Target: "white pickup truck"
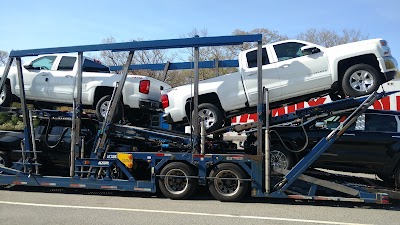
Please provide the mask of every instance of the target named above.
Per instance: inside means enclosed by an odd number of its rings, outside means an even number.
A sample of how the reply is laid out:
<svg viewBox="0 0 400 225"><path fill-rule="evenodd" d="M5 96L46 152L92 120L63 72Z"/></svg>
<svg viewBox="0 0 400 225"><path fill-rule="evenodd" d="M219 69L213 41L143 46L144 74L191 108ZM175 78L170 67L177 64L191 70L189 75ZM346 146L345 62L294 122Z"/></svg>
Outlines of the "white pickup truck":
<svg viewBox="0 0 400 225"><path fill-rule="evenodd" d="M53 55L41 55L30 61L24 63L22 68L26 98L29 102L38 103L46 103L66 105L72 104L73 96L73 92L75 89L78 60L77 55L65 54L55 54ZM96 60L84 57L83 63L82 84L82 104L87 108L96 109L96 114L99 119L103 119L116 83L120 81L122 75L110 73L109 68ZM147 76L132 75L128 75L122 94L122 103L125 109L125 115L129 120L138 121L143 121L142 117L148 112L150 113L161 108L160 101L160 89L171 87L167 84ZM16 68L12 67L7 77L6 85L0 96L0 106L8 106L15 98L20 96L20 87L18 81ZM120 106L116 114L120 116L122 111ZM2 77L4 68L0 68L0 73Z"/></svg>
<svg viewBox="0 0 400 225"><path fill-rule="evenodd" d="M272 108L329 94L332 99L347 96L359 96L368 94L378 89L381 84L393 79L397 72L397 62L392 56L387 41L380 39L371 39L327 48L308 42L296 40L289 40L268 44L262 47L262 85L268 89ZM248 112L254 112L257 104L258 95L257 88L257 49L250 49L239 54L239 72L229 74L201 81L199 85L199 116L203 117L208 132L220 128L228 118ZM167 123L186 123L190 118L192 113L193 85L185 85L162 91L161 101L165 111L164 118Z"/></svg>

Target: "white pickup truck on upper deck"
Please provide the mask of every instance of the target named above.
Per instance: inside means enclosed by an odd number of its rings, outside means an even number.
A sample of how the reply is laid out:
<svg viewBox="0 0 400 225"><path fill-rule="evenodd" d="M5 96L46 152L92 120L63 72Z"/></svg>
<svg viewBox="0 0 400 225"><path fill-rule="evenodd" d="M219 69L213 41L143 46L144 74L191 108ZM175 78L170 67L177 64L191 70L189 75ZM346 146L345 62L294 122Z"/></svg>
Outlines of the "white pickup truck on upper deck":
<svg viewBox="0 0 400 225"><path fill-rule="evenodd" d="M59 103L63 105L72 104L73 96L73 92L75 89L78 60L77 55L65 54L55 54L51 55L41 55L30 61L25 63L22 68L26 98L31 102ZM100 120L104 117L114 88L121 78L121 75L111 73L108 67L100 63L99 61L84 57L83 63L82 84L82 104L86 107L96 109L96 115ZM130 120L143 122L142 116L148 112L154 111L160 108L160 88L171 88L168 84L146 76L132 75L128 75L122 94L122 103L125 107L125 115ZM16 67L12 67L7 77L6 85L0 96L0 106L9 106L14 97L20 97L20 86L18 82ZM0 68L0 75L3 75L4 68ZM116 114L121 115L121 106Z"/></svg>
<svg viewBox="0 0 400 225"><path fill-rule="evenodd" d="M332 98L340 96L359 96L368 94L378 89L381 84L393 79L397 72L397 62L392 56L387 41L380 39L371 39L327 48L308 42L296 40L287 40L262 46L262 85L269 90L271 108L329 94ZM229 74L201 81L199 85L199 116L204 118L208 132L219 128L223 125L227 118L247 112L254 112L257 104L258 95L257 88L257 49L252 49L239 53L239 72ZM165 110L164 119L169 123L178 123L187 122L191 116L193 85L186 85L162 91L161 101Z"/></svg>

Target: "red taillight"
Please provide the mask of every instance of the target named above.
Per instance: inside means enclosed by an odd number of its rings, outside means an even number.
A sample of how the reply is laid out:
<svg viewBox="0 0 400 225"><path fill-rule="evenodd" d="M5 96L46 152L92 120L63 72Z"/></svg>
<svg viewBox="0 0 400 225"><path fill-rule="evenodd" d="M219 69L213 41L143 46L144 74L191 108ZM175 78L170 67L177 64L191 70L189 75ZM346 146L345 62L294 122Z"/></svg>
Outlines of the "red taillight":
<svg viewBox="0 0 400 225"><path fill-rule="evenodd" d="M149 94L150 86L150 80L141 80L139 84L139 92L145 94Z"/></svg>
<svg viewBox="0 0 400 225"><path fill-rule="evenodd" d="M166 94L162 95L161 94L161 98L162 106L164 109L168 107L169 107L169 102L168 95Z"/></svg>

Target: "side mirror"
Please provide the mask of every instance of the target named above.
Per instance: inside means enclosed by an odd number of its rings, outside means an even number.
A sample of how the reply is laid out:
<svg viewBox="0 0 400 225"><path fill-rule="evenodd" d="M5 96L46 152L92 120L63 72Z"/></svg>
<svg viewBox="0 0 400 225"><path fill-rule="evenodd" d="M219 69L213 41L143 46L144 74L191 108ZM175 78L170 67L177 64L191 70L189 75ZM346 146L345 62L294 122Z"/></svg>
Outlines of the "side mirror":
<svg viewBox="0 0 400 225"><path fill-rule="evenodd" d="M304 56L305 55L309 55L314 54L322 51L318 48L313 46L302 46L304 47L300 47L302 48L300 49Z"/></svg>
<svg viewBox="0 0 400 225"><path fill-rule="evenodd" d="M23 66L24 68L30 70L28 69L33 69L32 62L27 62L29 63L24 63Z"/></svg>
<svg viewBox="0 0 400 225"><path fill-rule="evenodd" d="M322 121L320 122L316 122L315 125L316 128L326 128L326 123Z"/></svg>

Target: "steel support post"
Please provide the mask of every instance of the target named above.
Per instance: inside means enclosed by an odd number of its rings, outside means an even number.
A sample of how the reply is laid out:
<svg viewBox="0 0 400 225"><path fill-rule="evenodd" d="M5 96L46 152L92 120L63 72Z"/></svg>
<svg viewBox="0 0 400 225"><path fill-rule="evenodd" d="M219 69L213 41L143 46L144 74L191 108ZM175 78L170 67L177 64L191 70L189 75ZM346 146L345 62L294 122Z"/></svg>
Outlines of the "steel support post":
<svg viewBox="0 0 400 225"><path fill-rule="evenodd" d="M108 132L109 125L112 123L115 111L117 107L120 100L122 94L122 90L126 81L127 76L129 71L129 67L132 61L134 53L134 51L130 51L128 57L128 58L123 68L121 79L118 84L118 86L115 91L113 95L113 97L110 101L110 105L108 109L107 115L103 123L101 136L98 141L96 145L95 154L96 152L99 158L101 156L98 154L102 154L106 149L105 145L107 140Z"/></svg>
<svg viewBox="0 0 400 225"><path fill-rule="evenodd" d="M70 176L74 176L75 164L75 154L76 152L80 152L81 148L82 148L80 138L81 132L81 128L82 106L82 82L83 52L78 52L78 68L76 78L76 88L77 94L75 100L75 93L73 93L74 105L74 111L73 116L72 127L73 135L71 135L71 140L72 140L74 144L74 148L71 148L70 159Z"/></svg>
<svg viewBox="0 0 400 225"><path fill-rule="evenodd" d="M193 94L194 92L193 101L193 117L191 121L193 129L193 148L192 152L195 154L199 154L199 128L198 107L198 97L199 77L199 48L195 46L194 51L194 89Z"/></svg>
<svg viewBox="0 0 400 225"><path fill-rule="evenodd" d="M31 132L30 124L29 119L29 115L26 100L24 84L22 70L21 62L21 58L19 57L14 58L16 59L17 71L20 89L20 91L21 111L24 125L24 142L22 152L23 150L22 154L26 154L24 153L26 152L30 153L32 149Z"/></svg>
<svg viewBox="0 0 400 225"><path fill-rule="evenodd" d="M258 82L257 80L258 86L258 95L257 114L258 118L257 129L257 155L262 155L262 145L263 141L262 136L262 129L263 125L264 125L262 116L263 114L263 104L264 106L263 99L263 95L262 74L262 42L260 39L258 42L257 58L258 78Z"/></svg>
<svg viewBox="0 0 400 225"><path fill-rule="evenodd" d="M214 62L215 76L219 76L219 60L220 59L216 58L215 57Z"/></svg>
<svg viewBox="0 0 400 225"><path fill-rule="evenodd" d="M271 190L270 189L271 178L270 153L270 148L269 129L269 114L270 116L269 109L269 94L268 89L264 88L265 98L265 131L264 136L265 134L265 189L267 194L269 194Z"/></svg>

